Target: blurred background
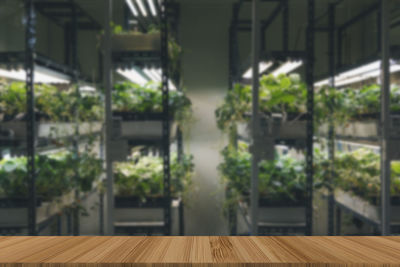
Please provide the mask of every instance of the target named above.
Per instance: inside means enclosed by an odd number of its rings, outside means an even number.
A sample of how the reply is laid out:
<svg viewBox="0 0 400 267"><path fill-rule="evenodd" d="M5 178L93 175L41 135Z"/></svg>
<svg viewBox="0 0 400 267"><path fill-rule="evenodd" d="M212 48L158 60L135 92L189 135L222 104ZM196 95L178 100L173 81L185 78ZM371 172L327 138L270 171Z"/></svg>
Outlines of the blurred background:
<svg viewBox="0 0 400 267"><path fill-rule="evenodd" d="M400 228L400 2L395 0L260 0L254 13L252 0L1 0L0 8L0 235L366 235L399 234Z"/></svg>

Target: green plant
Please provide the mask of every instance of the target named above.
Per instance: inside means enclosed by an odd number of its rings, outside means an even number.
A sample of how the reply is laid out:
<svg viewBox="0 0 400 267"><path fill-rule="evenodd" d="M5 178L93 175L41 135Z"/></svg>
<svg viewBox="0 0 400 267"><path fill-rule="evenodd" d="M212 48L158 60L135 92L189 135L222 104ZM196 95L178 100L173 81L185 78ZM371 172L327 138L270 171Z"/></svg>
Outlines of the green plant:
<svg viewBox="0 0 400 267"><path fill-rule="evenodd" d="M259 164L259 189L260 197L266 199L272 203L286 203L290 201L296 202L303 201L305 197L305 189L306 181L304 169L304 162L301 160L297 160L289 156L278 156L274 161L261 161ZM251 164L251 155L246 144L240 143L237 149L230 147L226 147L222 152L224 160L218 167L221 174L229 189L232 190L231 196L226 201L233 204L239 200L247 201L250 192Z"/></svg>
<svg viewBox="0 0 400 267"><path fill-rule="evenodd" d="M154 157L150 156L144 157L137 154L133 154L131 160L127 162L120 162L115 164L114 174L115 176L115 187L117 195L122 196L134 196L139 198L144 201L147 198L163 196L163 178L163 161L161 157ZM193 158L194 157L185 155L180 162L178 160L177 155L173 155L170 168L171 172L171 188L172 196L176 197L180 196L184 196L191 186L191 178L193 174L193 170L194 166L192 162Z"/></svg>
<svg viewBox="0 0 400 267"><path fill-rule="evenodd" d="M327 180L329 176L327 174L329 161L321 153L317 155L317 159L315 162L315 179L322 185L332 189L339 188L345 191L350 192L374 204L379 203L379 199L381 187L380 176L380 155L368 149L358 149L352 152L339 153L338 152L334 162L334 178L332 182ZM392 162L391 181L391 196L400 196L400 162Z"/></svg>
<svg viewBox="0 0 400 267"><path fill-rule="evenodd" d="M299 75L295 74L287 75L282 74L277 77L271 75L263 76L260 80L259 101L261 113L267 115L273 113L279 113L283 115L284 120L289 120L296 119L306 113L306 104L307 90L306 86L300 79ZM228 93L225 98L223 103L217 109L215 113L218 127L222 130L227 130L232 128L239 122L247 122L251 118L247 115L251 113L252 101L252 92L251 87L240 84L236 84Z"/></svg>
<svg viewBox="0 0 400 267"><path fill-rule="evenodd" d="M323 87L316 92L315 101L315 112L316 122L319 124L327 122L330 118L337 125L345 123L351 120L361 120L365 118L378 118L380 111L380 100L381 90L380 85L375 84L365 86L360 89L350 88L337 89L328 87ZM397 114L400 110L400 88L396 85L392 85L391 88L390 98L391 100L390 111Z"/></svg>
<svg viewBox="0 0 400 267"><path fill-rule="evenodd" d="M100 96L96 95L85 95L81 94L78 98L76 94L75 88L63 89L59 89L55 86L44 84L37 84L35 87L35 106L36 114L39 116L40 120L56 122L70 122L75 121L75 112L78 111L78 119L82 121L93 121L101 119L103 111ZM26 113L26 87L25 83L19 82L12 82L14 83L0 85L0 112L3 116L3 121L14 120L23 117Z"/></svg>
<svg viewBox="0 0 400 267"><path fill-rule="evenodd" d="M37 195L43 200L48 201L63 194L67 193L76 188L83 192L87 192L91 190L93 181L97 180L102 172L102 163L100 159L95 158L87 152L82 153L76 158L72 153L66 152L62 152L50 155L41 155L34 157L38 172L36 176L36 187ZM28 197L28 184L27 157L18 157L16 158L4 159L0 161L0 195L12 198ZM79 180L75 181L75 174L78 174Z"/></svg>
<svg viewBox="0 0 400 267"><path fill-rule="evenodd" d="M150 82L143 86L129 82L124 82L122 83L118 83L114 85L114 89L112 97L113 99L113 110L120 112L149 113L160 113L163 111L162 106L162 92L158 83ZM169 100L170 114L174 116L178 121L190 116L191 107L191 103L184 93L179 91L169 91Z"/></svg>

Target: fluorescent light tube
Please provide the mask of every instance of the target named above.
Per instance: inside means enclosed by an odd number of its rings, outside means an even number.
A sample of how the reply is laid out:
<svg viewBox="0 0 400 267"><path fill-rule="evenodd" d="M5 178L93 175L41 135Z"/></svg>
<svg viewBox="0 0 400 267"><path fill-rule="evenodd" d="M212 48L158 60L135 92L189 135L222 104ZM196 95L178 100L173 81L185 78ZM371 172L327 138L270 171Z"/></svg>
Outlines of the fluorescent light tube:
<svg viewBox="0 0 400 267"><path fill-rule="evenodd" d="M160 82L160 80L156 74L155 76L152 70L152 69L145 68L144 70L143 68L144 73L152 80L156 82Z"/></svg>
<svg viewBox="0 0 400 267"><path fill-rule="evenodd" d="M153 0L147 0L149 6L153 16L157 16L157 11L154 4Z"/></svg>
<svg viewBox="0 0 400 267"><path fill-rule="evenodd" d="M303 61L299 60L300 61L289 61L280 66L280 67L271 73L273 74L271 75L278 76L281 74L287 74L295 70L301 66L303 65Z"/></svg>
<svg viewBox="0 0 400 267"><path fill-rule="evenodd" d="M133 15L136 17L139 15L137 10L132 1L133 0L126 0L126 3L130 9Z"/></svg>
<svg viewBox="0 0 400 267"><path fill-rule="evenodd" d="M259 65L259 74L261 74L271 67L273 65L272 62L260 62ZM250 67L245 73L243 76L243 78L247 79L251 79L252 77L252 67Z"/></svg>
<svg viewBox="0 0 400 267"><path fill-rule="evenodd" d="M70 83L70 79L68 76L40 66L35 66L34 78L34 82L36 83L51 84L66 84ZM26 79L26 71L23 69L14 70L0 69L0 77L2 77L14 80L25 81Z"/></svg>
<svg viewBox="0 0 400 267"><path fill-rule="evenodd" d="M361 82L361 81L379 77L381 73L381 62L382 61L378 60L371 63L366 64L361 66L339 74L335 76L335 86L339 86L337 87L348 85L354 83ZM400 70L400 64L395 63L391 63L390 69L390 73L399 72ZM329 79L325 79L313 84L317 87L329 84Z"/></svg>
<svg viewBox="0 0 400 267"><path fill-rule="evenodd" d="M135 69L126 70L118 69L117 72L132 82L133 82L141 86L143 86L149 81L146 79Z"/></svg>
<svg viewBox="0 0 400 267"><path fill-rule="evenodd" d="M141 1L143 0L136 0L137 3L141 12L144 17L147 17L147 12L143 2Z"/></svg>
<svg viewBox="0 0 400 267"><path fill-rule="evenodd" d="M153 75L154 76L155 76L158 82L161 82L161 71L160 71L156 69L150 69L150 71Z"/></svg>

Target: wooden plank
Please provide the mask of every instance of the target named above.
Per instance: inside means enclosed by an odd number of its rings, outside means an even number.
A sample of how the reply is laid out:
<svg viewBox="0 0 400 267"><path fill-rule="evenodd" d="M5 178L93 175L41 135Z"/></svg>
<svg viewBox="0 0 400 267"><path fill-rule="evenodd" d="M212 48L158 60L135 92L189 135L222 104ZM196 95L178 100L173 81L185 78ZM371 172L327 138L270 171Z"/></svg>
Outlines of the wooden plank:
<svg viewBox="0 0 400 267"><path fill-rule="evenodd" d="M15 267L32 267L36 266L57 267L80 267L87 266L94 267L173 266L289 266L293 267L320 266L400 266L400 237L231 237L225 236L201 237L87 237L0 237L0 266Z"/></svg>

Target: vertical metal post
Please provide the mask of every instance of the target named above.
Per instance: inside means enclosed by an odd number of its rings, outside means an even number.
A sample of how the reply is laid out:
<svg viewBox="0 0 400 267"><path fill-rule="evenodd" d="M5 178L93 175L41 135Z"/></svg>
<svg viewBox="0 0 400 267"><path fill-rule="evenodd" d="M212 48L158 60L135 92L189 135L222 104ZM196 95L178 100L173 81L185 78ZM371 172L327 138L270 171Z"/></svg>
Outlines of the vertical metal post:
<svg viewBox="0 0 400 267"><path fill-rule="evenodd" d="M283 9L282 18L283 26L282 24L283 30L283 49L284 51L288 51L289 49L289 5L288 0L285 0Z"/></svg>
<svg viewBox="0 0 400 267"><path fill-rule="evenodd" d="M169 80L168 63L169 59L168 48L168 21L167 14L168 4L168 0L163 0L162 4L161 17L161 53L162 75L162 95L163 113L164 117L162 130L163 142L163 161L164 183L164 192L165 206L164 210L165 232L166 235L170 235L171 231L171 203L170 180L170 146L169 142L170 136L169 127L170 129L169 98Z"/></svg>
<svg viewBox="0 0 400 267"><path fill-rule="evenodd" d="M307 203L306 208L306 235L312 235L313 199L313 133L314 129L313 125L314 113L314 30L315 8L315 0L308 0L308 23L306 37L306 49L307 53L306 68L307 98L307 111L308 115L307 126L307 138L306 173L307 177L306 186Z"/></svg>
<svg viewBox="0 0 400 267"><path fill-rule="evenodd" d="M34 7L33 0L26 0L25 4L26 18L25 48L26 52L25 59L26 82L27 102L27 167L29 191L28 218L28 233L32 236L37 235L36 222L36 183L35 185L36 177L35 154L36 124L35 111L34 77L34 62L36 39L36 28L35 30L36 18Z"/></svg>
<svg viewBox="0 0 400 267"><path fill-rule="evenodd" d="M258 187L259 161L260 159L259 154L258 141L260 138L260 133L259 126L260 128L259 113L259 60L260 34L259 9L259 0L253 0L252 7L252 72L252 129L252 146L253 148L251 176L251 235L258 235L258 208L259 196Z"/></svg>
<svg viewBox="0 0 400 267"><path fill-rule="evenodd" d="M114 231L114 226L113 228L114 220L114 205L113 182L113 170L111 154L112 144L112 74L111 70L112 66L111 49L111 30L110 23L112 20L112 6L113 0L105 0L106 7L105 22L104 51L104 86L105 90L106 134L106 180L106 217L105 224L106 222L105 233L107 235L113 235Z"/></svg>
<svg viewBox="0 0 400 267"><path fill-rule="evenodd" d="M337 32L337 66L339 69L342 65L342 46L343 36L343 32L341 28L339 28Z"/></svg>
<svg viewBox="0 0 400 267"><path fill-rule="evenodd" d="M381 38L382 58L381 73L382 77L381 96L381 121L382 125L381 148L381 194L382 212L381 216L382 230L382 235L390 235L390 221L391 217L390 210L390 186L391 164L388 152L390 124L390 70L389 32L389 0L381 0L381 31L382 35Z"/></svg>
<svg viewBox="0 0 400 267"><path fill-rule="evenodd" d="M330 87L333 88L335 87L335 5L330 3L329 8L329 38L328 42L329 50L329 63L330 83ZM328 156L331 163L330 170L330 185L333 185L334 174L335 150L335 133L334 120L331 115L329 122L328 143ZM334 235L334 200L333 189L329 187L328 206L328 235ZM331 108L330 112L333 114L334 110ZM335 99L331 99L331 103L335 101Z"/></svg>
<svg viewBox="0 0 400 267"><path fill-rule="evenodd" d="M77 49L78 37L78 24L77 17L76 8L74 0L70 0L71 8L71 44L72 64L72 68L74 73L72 82L75 87L75 94L76 100L74 110L75 114L75 134L73 140L73 152L76 163L79 164L79 113L80 92L79 88L78 65L78 53ZM79 193L80 195L79 186L79 169L77 164L74 174L75 186L75 201L73 215L73 235L77 236L80 232L79 227L80 214L79 213Z"/></svg>

